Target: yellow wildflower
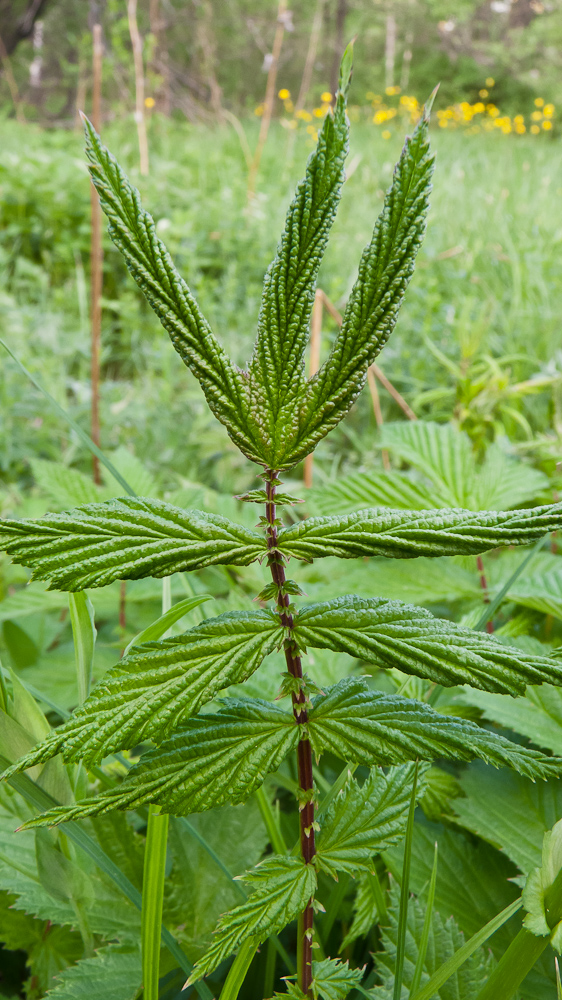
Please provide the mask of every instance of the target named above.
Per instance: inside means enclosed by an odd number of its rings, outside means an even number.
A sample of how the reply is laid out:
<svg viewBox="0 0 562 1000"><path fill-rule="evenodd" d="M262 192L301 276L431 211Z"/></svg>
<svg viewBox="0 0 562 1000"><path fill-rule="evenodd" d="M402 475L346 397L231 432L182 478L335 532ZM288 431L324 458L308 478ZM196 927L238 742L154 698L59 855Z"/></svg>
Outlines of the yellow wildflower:
<svg viewBox="0 0 562 1000"><path fill-rule="evenodd" d="M495 84L495 79L491 77L487 77L489 78L486 78L485 83L486 87L490 88L494 86Z"/></svg>
<svg viewBox="0 0 562 1000"><path fill-rule="evenodd" d="M547 117L551 117L554 113L555 109L554 105L550 103L551 104L546 104L543 109L543 114Z"/></svg>
<svg viewBox="0 0 562 1000"><path fill-rule="evenodd" d="M542 127L544 130L548 130L552 129L552 122L547 119L542 121Z"/></svg>
<svg viewBox="0 0 562 1000"><path fill-rule="evenodd" d="M330 91L326 91L321 94L321 101L325 103L331 103L332 99L332 95Z"/></svg>
<svg viewBox="0 0 562 1000"><path fill-rule="evenodd" d="M281 88L278 93L278 97L282 100L286 100L290 98L290 91L285 88Z"/></svg>
<svg viewBox="0 0 562 1000"><path fill-rule="evenodd" d="M488 97L489 95L489 91L484 88L479 91L479 94L480 98L484 99Z"/></svg>
<svg viewBox="0 0 562 1000"><path fill-rule="evenodd" d="M318 118L323 117L325 113L325 109L321 107L318 107L313 109L313 115Z"/></svg>
<svg viewBox="0 0 562 1000"><path fill-rule="evenodd" d="M531 115L531 119L534 121L539 121L542 119L543 115L541 111L533 111Z"/></svg>
<svg viewBox="0 0 562 1000"><path fill-rule="evenodd" d="M264 107L263 103L255 107L254 114L257 116L262 116L264 112Z"/></svg>
<svg viewBox="0 0 562 1000"><path fill-rule="evenodd" d="M146 107L150 109L154 107L155 105L155 101L153 97L146 97L144 102L145 106Z"/></svg>
<svg viewBox="0 0 562 1000"><path fill-rule="evenodd" d="M538 125L534 124L533 123L530 130L532 134L537 134L540 132L540 128Z"/></svg>
<svg viewBox="0 0 562 1000"><path fill-rule="evenodd" d="M300 110L296 112L296 117L303 121L308 122L312 121L312 116L309 111L304 110Z"/></svg>
<svg viewBox="0 0 562 1000"><path fill-rule="evenodd" d="M535 107L540 108L544 107L545 102L543 98L536 98L534 101Z"/></svg>
<svg viewBox="0 0 562 1000"><path fill-rule="evenodd" d="M385 129L382 133L382 138L385 140L391 139L390 138L392 134L389 129Z"/></svg>

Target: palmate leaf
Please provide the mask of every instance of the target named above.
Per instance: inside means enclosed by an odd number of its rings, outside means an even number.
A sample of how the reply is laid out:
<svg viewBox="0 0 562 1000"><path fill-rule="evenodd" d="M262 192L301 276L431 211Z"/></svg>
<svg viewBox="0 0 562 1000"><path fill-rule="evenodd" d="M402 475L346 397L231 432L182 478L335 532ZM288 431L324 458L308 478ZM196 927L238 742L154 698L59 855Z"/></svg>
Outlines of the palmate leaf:
<svg viewBox="0 0 562 1000"><path fill-rule="evenodd" d="M390 770L386 776L380 769L374 769L361 787L353 777L332 805L322 824L317 844L315 863L318 869L335 877L338 871L350 873L353 877L357 872L371 872L373 868L373 856L402 839L405 833L412 790L414 765L408 764ZM419 794L423 794L423 782L419 782Z"/></svg>
<svg viewBox="0 0 562 1000"><path fill-rule="evenodd" d="M187 511L158 500L139 498L123 498L98 504L88 504L67 513L51 514L36 520L0 520L0 545L18 563L32 568L35 579L50 580L50 588L74 591L103 586L115 580L167 576L178 571L193 570L212 565L248 565L264 552L265 542L262 536L223 517L194 510Z"/></svg>
<svg viewBox="0 0 562 1000"><path fill-rule="evenodd" d="M138 646L107 672L88 698L63 725L52 731L43 742L14 765L10 773L47 760L61 751L66 761L79 760L90 763L116 750L133 747L146 738L162 741L187 717L193 715L223 688L246 680L281 640L283 632L276 614L265 611L244 612L234 611L205 621L182 635Z"/></svg>
<svg viewBox="0 0 562 1000"><path fill-rule="evenodd" d="M370 766L376 764L394 764L417 759L431 761L437 758L468 760L479 758L497 767L507 766L531 778L545 778L562 774L562 759L545 755L513 743L466 720L451 716L440 715L426 704L396 695L389 695L369 689L366 680L348 677L330 689L326 695L316 698L308 723L310 741L316 756L327 750L342 759Z"/></svg>
<svg viewBox="0 0 562 1000"><path fill-rule="evenodd" d="M266 274L256 342L248 370L252 408L260 416L258 432L263 439L263 449L271 468L277 468L282 464L283 438L298 429L298 401L305 387L304 354L309 334L309 325L317 276L339 200L344 177L344 162L347 154L349 128L345 110L348 79L341 79L333 116L329 114L325 117L315 150L309 158L305 176L298 186L287 216L285 228L275 257Z"/></svg>
<svg viewBox="0 0 562 1000"><path fill-rule="evenodd" d="M219 919L213 944L196 964L188 982L193 982L211 972L243 943L250 938L255 938L260 942L279 931L303 910L316 889L316 874L312 865L307 865L299 858L273 855L242 877L244 881L255 887L248 901L228 912Z"/></svg>
<svg viewBox="0 0 562 1000"><path fill-rule="evenodd" d="M352 514L309 518L279 532L278 546L284 554L306 560L328 556L343 558L354 558L368 556L384 556L392 558L412 558L418 556L466 555L481 553L500 545L524 545L562 527L562 502L529 509L502 512L453 509L414 511L376 509L366 509Z"/></svg>
<svg viewBox="0 0 562 1000"><path fill-rule="evenodd" d="M85 799L69 807L57 807L29 821L26 828L55 824L120 809L135 809L146 803L160 804L163 812L178 815L197 813L229 803L236 804L246 800L262 783L266 774L277 769L290 751L295 749L299 739L299 730L293 715L267 702L258 700L227 700L225 708L215 715L202 715L188 721L182 729L159 747L146 753L119 786L105 790L94 798Z"/></svg>
<svg viewBox="0 0 562 1000"><path fill-rule="evenodd" d="M450 621L436 618L423 608L384 599L363 599L350 594L325 603L303 607L296 619L295 634L300 644L342 652L386 668L396 668L404 672L424 677L446 686L465 684L488 691L523 695L526 685L547 682L562 684L562 663L554 657L531 654L499 642L490 635L460 626Z"/></svg>
<svg viewBox="0 0 562 1000"><path fill-rule="evenodd" d="M256 450L248 429L248 415L249 404L246 380L217 341L184 280L179 275L162 241L158 238L152 217L142 208L140 196L114 158L104 145L88 120L84 119L86 135L86 146L92 180L98 191L102 208L109 220L108 230L112 240L121 252L132 275L169 334L176 351L201 384L211 410L224 425L234 442L251 459L259 461L263 458Z"/></svg>
<svg viewBox="0 0 562 1000"><path fill-rule="evenodd" d="M287 437L285 458L279 467L289 466L304 458L315 446L347 413L364 385L367 370L390 336L409 281L413 273L415 258L424 236L434 157L430 154L428 133L429 111L427 107L411 138L407 138L380 216L375 226L371 242L364 250L360 264L359 273L344 314L342 327L326 362L308 384L300 406L299 432Z"/></svg>
<svg viewBox="0 0 562 1000"><path fill-rule="evenodd" d="M436 992L434 1000L475 1000L490 971L490 958L484 947L480 947L468 959ZM454 955L464 943L464 937L453 918L443 920L438 912L433 912L420 985L424 986L439 967ZM399 891L394 885L391 890L391 906L389 910L389 924L381 929L384 951L376 954L377 970L383 982L383 986L374 988L371 994L374 1000L392 1000L394 983L398 929ZM425 914L424 907L412 896L408 903L403 979L402 1000L408 1000L422 941Z"/></svg>

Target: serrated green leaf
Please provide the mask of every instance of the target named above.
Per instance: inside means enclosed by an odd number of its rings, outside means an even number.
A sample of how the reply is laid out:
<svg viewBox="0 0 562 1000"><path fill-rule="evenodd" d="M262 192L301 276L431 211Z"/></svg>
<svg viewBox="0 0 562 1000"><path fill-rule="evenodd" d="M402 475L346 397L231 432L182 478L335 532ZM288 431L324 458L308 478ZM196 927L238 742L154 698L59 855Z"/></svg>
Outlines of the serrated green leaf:
<svg viewBox="0 0 562 1000"><path fill-rule="evenodd" d="M217 341L184 280L180 277L164 245L157 235L153 219L142 207L139 192L132 185L110 152L104 146L90 123L85 118L86 146L92 180L98 191L101 205L109 221L108 230L111 238L123 255L131 273L170 336L173 345L186 365L200 382L211 410L224 425L233 440L249 458L259 462L262 458L248 434L245 416L249 408L247 386L243 376Z"/></svg>
<svg viewBox="0 0 562 1000"><path fill-rule="evenodd" d="M376 224L370 244L364 250L359 269L359 274L350 296L341 328L329 357L318 373L310 379L300 406L298 434L287 435L285 465L294 464L311 452L317 443L346 415L365 383L367 370L390 336L409 281L413 273L415 258L424 235L434 158L429 152L428 117L424 113L411 138L407 138L380 216Z"/></svg>
<svg viewBox="0 0 562 1000"><path fill-rule="evenodd" d="M483 947L479 947L432 996L437 1000L474 1000L490 971L490 957ZM444 921L438 912L434 912L431 919L429 937L420 985L424 986L439 967L452 958L464 944L464 937L452 917ZM377 969L384 984L371 992L372 1000L392 1000L393 993L398 927L398 914L399 900L397 887L392 887L391 892L391 905L389 909L390 923L381 930L384 951L377 953ZM424 909L416 898L410 897L408 905L402 996L403 1000L409 1000L411 994L410 990L419 953L424 927Z"/></svg>
<svg viewBox="0 0 562 1000"><path fill-rule="evenodd" d="M480 759L497 767L507 766L531 778L555 776L562 772L562 759L548 756L513 743L466 720L439 714L424 703L394 695L389 695L369 689L365 679L349 678L338 683L323 696L316 698L308 723L311 744L316 755L329 750L341 759L367 765L400 763L409 760L433 760L439 757L462 760Z"/></svg>
<svg viewBox="0 0 562 1000"><path fill-rule="evenodd" d="M363 975L363 969L350 969L349 964L338 959L325 959L321 961L313 962L312 970L313 976L311 986L312 995L315 1000L345 1000L349 992L362 981Z"/></svg>
<svg viewBox="0 0 562 1000"><path fill-rule="evenodd" d="M146 803L157 803L165 812L180 815L197 813L229 803L236 804L244 801L262 784L266 774L277 769L290 751L296 748L299 738L299 729L292 714L266 702L257 700L236 701L228 699L225 708L215 715L202 715L192 719L176 734L157 748L147 752L119 785L69 807L56 808L29 821L25 828L57 824L118 809L135 809Z"/></svg>
<svg viewBox="0 0 562 1000"><path fill-rule="evenodd" d="M279 469L286 465L287 442L299 433L299 402L305 391L304 353L309 336L309 326L318 272L336 212L344 177L344 164L348 149L348 124L345 109L345 95L339 91L334 113L325 116L317 145L308 162L305 177L299 184L287 216L285 228L275 257L266 274L256 342L248 368L249 384L252 402L252 412L256 413L256 433L262 440L261 452L270 468Z"/></svg>
<svg viewBox="0 0 562 1000"><path fill-rule="evenodd" d="M367 509L352 514L309 518L279 532L278 546L284 554L306 560L328 556L343 558L355 558L367 556L382 556L394 558L412 558L418 556L466 555L481 553L501 545L525 545L562 526L562 503L556 503L529 509L502 512L488 511L475 512L457 509L418 511Z"/></svg>
<svg viewBox="0 0 562 1000"><path fill-rule="evenodd" d="M50 588L77 591L90 587L101 587L115 580L168 576L178 571L199 569L211 565L249 565L265 551L265 542L262 536L223 517L198 511L185 511L161 501L141 498L122 498L98 504L85 505L68 513L47 515L37 520L0 520L0 545L19 564L32 567L35 579L50 580Z"/></svg>
<svg viewBox="0 0 562 1000"><path fill-rule="evenodd" d="M322 824L317 843L315 863L319 869L335 877L338 870L354 876L358 872L371 872L373 868L373 856L402 839L406 829L414 771L413 764L391 769L386 776L380 769L374 769L361 788L354 778L335 800ZM424 791L420 784L419 795Z"/></svg>
<svg viewBox="0 0 562 1000"><path fill-rule="evenodd" d="M262 504L269 501L268 493L264 490L254 490L242 495L239 495L235 498L245 502L250 502ZM287 493L276 492L275 497L275 505L278 506L299 504L304 502L304 500Z"/></svg>
<svg viewBox="0 0 562 1000"><path fill-rule="evenodd" d="M562 685L562 663L553 657L531 654L499 642L492 636L463 627L447 620L437 619L426 610L413 605L381 599L363 599L351 594L329 602L303 607L296 620L295 635L303 645L343 652L385 668L396 668L407 673L427 678L445 686L466 684L489 691L513 694L523 694L527 685L549 681Z"/></svg>
<svg viewBox="0 0 562 1000"><path fill-rule="evenodd" d="M140 951L136 945L124 945L112 944L97 951L93 958L84 959L61 973L57 978L54 989L49 992L49 1000L82 1000L86 997L90 1000L134 1000L141 988L142 978Z"/></svg>
<svg viewBox="0 0 562 1000"><path fill-rule="evenodd" d="M279 931L302 911L315 891L317 883L315 869L298 858L273 855L244 876L242 880L256 887L247 901L219 918L213 943L196 965L188 981L193 982L211 972L246 940L256 937L260 942Z"/></svg>
<svg viewBox="0 0 562 1000"><path fill-rule="evenodd" d="M160 741L172 733L181 721L194 714L223 688L246 680L280 641L283 631L276 615L268 611L238 612L234 611L208 620L179 636L139 646L107 672L88 698L63 725L52 731L44 741L9 770L9 774L43 761L61 752L66 760L81 760L89 764L118 749L131 748L148 738Z"/></svg>

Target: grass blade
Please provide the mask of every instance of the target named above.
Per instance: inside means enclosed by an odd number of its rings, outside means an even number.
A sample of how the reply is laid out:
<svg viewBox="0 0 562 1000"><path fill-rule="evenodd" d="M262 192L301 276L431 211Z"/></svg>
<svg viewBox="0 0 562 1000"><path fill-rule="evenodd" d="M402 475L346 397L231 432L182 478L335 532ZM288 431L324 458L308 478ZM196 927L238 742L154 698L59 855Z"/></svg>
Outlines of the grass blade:
<svg viewBox="0 0 562 1000"><path fill-rule="evenodd" d="M446 962L434 973L430 979L420 991L411 997L411 1000L430 1000L441 987L481 945L485 943L495 932L521 908L523 900L517 899L498 914L474 935ZM487 993L488 983L478 996L478 1000L493 1000L500 1000L499 992L493 993ZM502 964L505 957L514 948L514 956L520 947L519 934L514 940L501 960ZM529 932L524 932L533 940L540 943L542 950L548 945L548 938L542 939L536 938ZM538 956L532 959L531 968ZM502 991L501 1000L505 999ZM497 981L495 987L500 986ZM499 967L498 965L492 976Z"/></svg>
<svg viewBox="0 0 562 1000"><path fill-rule="evenodd" d="M90 690L93 668L94 651L96 635L94 620L94 608L85 591L68 594L70 615L73 634L79 703L82 704L88 696Z"/></svg>
<svg viewBox="0 0 562 1000"><path fill-rule="evenodd" d="M262 817L267 830L271 845L276 853L286 855L288 851L281 829L279 821L264 790L262 785L254 794L259 806Z"/></svg>
<svg viewBox="0 0 562 1000"><path fill-rule="evenodd" d="M414 996L419 987L426 957L432 918L436 884L438 856L438 843L436 840L434 851L434 859L428 894L422 935L415 969L410 990L411 995Z"/></svg>
<svg viewBox="0 0 562 1000"><path fill-rule="evenodd" d="M259 946L259 942L254 938L247 941L242 945L230 969L220 995L221 1000L235 1000L238 996L249 968Z"/></svg>
<svg viewBox="0 0 562 1000"><path fill-rule="evenodd" d="M141 945L144 994L144 1000L158 1000L160 949L166 856L169 815L160 813L160 807L150 804L149 810L144 863L141 920Z"/></svg>
<svg viewBox="0 0 562 1000"><path fill-rule="evenodd" d="M398 928L395 974L393 996L393 1000L400 1000L401 996L408 909L410 871L414 824L414 816L416 805L416 796L419 765L416 761L407 825L400 897L400 906Z"/></svg>
<svg viewBox="0 0 562 1000"><path fill-rule="evenodd" d="M531 550L522 561L508 580L491 602L487 604L480 618L475 626L475 630L483 630L487 624L493 617L511 588L533 558L540 550L549 536L547 535L537 541Z"/></svg>
<svg viewBox="0 0 562 1000"><path fill-rule="evenodd" d="M25 367L4 341L0 337L0 344L16 363L22 372L42 395L46 398L53 408L75 432L86 446L99 460L103 464L129 495L135 497L136 493L101 450L80 426L59 404Z"/></svg>

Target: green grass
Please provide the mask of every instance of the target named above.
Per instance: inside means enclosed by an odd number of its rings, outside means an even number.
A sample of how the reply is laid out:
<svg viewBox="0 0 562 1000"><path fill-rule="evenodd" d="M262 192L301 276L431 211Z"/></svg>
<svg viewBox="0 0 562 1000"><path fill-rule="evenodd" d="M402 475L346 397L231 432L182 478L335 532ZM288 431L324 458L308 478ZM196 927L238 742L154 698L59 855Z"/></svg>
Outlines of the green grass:
<svg viewBox="0 0 562 1000"><path fill-rule="evenodd" d="M559 365L556 348L562 291L558 254L562 228L557 206L562 190L558 176L559 141L547 137L475 136L434 130L437 166L428 233L393 341L381 356L381 365L420 414L447 419L466 399L453 375L425 344L426 337L454 363L488 356L498 362L490 413L477 417L475 434L495 435L496 402L507 386ZM232 129L197 127L153 119L150 132L151 176L139 178L135 131L130 121L104 127L104 138L130 171L179 266L195 292L208 319L238 361L246 359L254 333L263 276L281 230L286 204L311 146L308 137L298 135L292 164L286 162L288 133L274 123L265 152L255 205L246 213L246 167L238 138ZM81 133L51 132L6 122L0 165L2 204L0 219L0 316L7 340L62 404L87 426L89 401L88 263L89 257L89 184L83 160ZM103 445L110 449L124 443L150 462L153 473L170 467L178 477L202 481L228 492L247 486L226 435L209 421L198 388L180 363L111 244L106 239L103 333ZM401 141L398 131L386 142L375 127L358 123L353 129L349 174L331 245L321 272L321 286L340 307L346 300L363 246L379 212ZM64 458L87 470L88 461L10 363L3 363L0 378L0 469L5 482L30 485L28 457ZM374 425L366 393L342 429L318 450L318 462L328 467L333 458L357 464L371 448ZM550 426L552 395L549 390L516 401L515 407L534 434ZM514 441L529 438L529 430L509 414L503 424ZM387 417L400 413L382 395ZM326 321L323 352L335 328ZM257 123L245 125L253 144Z"/></svg>

